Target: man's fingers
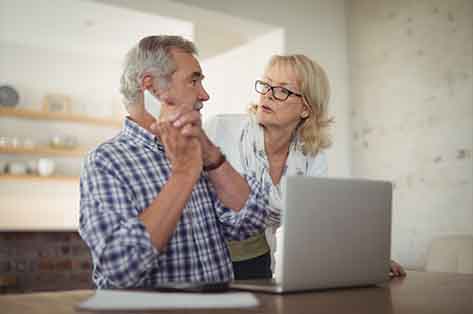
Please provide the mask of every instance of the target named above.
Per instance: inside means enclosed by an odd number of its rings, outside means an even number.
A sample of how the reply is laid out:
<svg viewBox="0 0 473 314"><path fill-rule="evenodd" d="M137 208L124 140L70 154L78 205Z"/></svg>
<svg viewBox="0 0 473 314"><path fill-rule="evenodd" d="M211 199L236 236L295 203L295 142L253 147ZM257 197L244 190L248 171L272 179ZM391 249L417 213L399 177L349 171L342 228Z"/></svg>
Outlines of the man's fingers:
<svg viewBox="0 0 473 314"><path fill-rule="evenodd" d="M153 133L156 134L160 134L164 132L167 128L169 126L169 122L163 121L159 121L159 120L151 124L150 128Z"/></svg>
<svg viewBox="0 0 473 314"><path fill-rule="evenodd" d="M166 133L169 126L167 126L162 122L158 121L151 124L150 128L151 132L152 133L156 136L161 137L166 136L165 133Z"/></svg>
<svg viewBox="0 0 473 314"><path fill-rule="evenodd" d="M190 124L186 124L181 130L181 134L182 134L187 137L199 137L201 132L199 128Z"/></svg>
<svg viewBox="0 0 473 314"><path fill-rule="evenodd" d="M155 122L151 124L150 128L153 133L159 132L158 127L158 122Z"/></svg>
<svg viewBox="0 0 473 314"><path fill-rule="evenodd" d="M161 116L161 121L168 121L172 123L175 122L183 117L189 114L194 115L197 113L199 115L201 114L198 111L188 108L188 106L183 105L179 108L174 109L172 112L169 112L162 117Z"/></svg>
<svg viewBox="0 0 473 314"><path fill-rule="evenodd" d="M173 126L174 126L179 128L185 125L190 124L195 125L200 127L201 125L201 116L200 112L193 110L187 112L177 116L175 118L173 121Z"/></svg>

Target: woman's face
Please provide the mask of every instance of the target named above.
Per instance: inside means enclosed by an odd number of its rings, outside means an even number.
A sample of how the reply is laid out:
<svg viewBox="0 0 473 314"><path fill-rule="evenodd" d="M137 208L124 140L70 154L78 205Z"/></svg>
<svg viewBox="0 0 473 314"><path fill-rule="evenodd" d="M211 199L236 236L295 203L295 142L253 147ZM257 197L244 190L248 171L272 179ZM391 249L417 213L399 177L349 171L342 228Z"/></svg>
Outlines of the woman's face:
<svg viewBox="0 0 473 314"><path fill-rule="evenodd" d="M256 112L256 118L258 123L266 127L274 127L286 129L291 132L296 128L303 116L308 115L308 110L301 96L292 94L285 100L278 100L273 95L270 88L265 94L261 94L259 100ZM261 81L273 87L281 87L289 91L300 95L301 92L298 86L295 72L290 66L274 65L267 71ZM283 98L284 94L289 94L284 90L277 91L273 89L274 93L276 93L276 97Z"/></svg>

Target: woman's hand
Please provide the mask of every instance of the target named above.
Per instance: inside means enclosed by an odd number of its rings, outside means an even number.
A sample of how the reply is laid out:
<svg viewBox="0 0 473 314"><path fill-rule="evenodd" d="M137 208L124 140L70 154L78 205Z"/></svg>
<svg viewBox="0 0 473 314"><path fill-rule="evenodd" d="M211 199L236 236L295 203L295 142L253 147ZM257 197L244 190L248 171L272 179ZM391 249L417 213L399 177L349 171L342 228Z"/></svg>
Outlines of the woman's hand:
<svg viewBox="0 0 473 314"><path fill-rule="evenodd" d="M391 259L390 266L390 276L393 277L401 277L406 276L406 274L402 266L398 263L392 260Z"/></svg>

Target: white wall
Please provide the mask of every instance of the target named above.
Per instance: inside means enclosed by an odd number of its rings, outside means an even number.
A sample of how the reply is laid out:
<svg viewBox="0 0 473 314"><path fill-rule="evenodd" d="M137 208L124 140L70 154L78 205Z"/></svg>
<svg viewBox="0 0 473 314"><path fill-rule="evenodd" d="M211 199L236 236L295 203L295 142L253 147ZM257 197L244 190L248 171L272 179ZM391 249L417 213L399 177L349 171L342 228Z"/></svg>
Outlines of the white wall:
<svg viewBox="0 0 473 314"><path fill-rule="evenodd" d="M259 37L239 47L220 55L202 61L202 66L206 77L204 85L210 95L210 100L205 103L202 113L204 120L212 115L223 113L245 113L250 103L256 100L256 92L254 92L254 81L262 76L265 66L271 55L284 53L284 34L283 30L276 30L265 35Z"/></svg>
<svg viewBox="0 0 473 314"><path fill-rule="evenodd" d="M218 12L214 10L202 9L198 7L189 5L184 5L174 0L98 0L93 1L116 7L123 8L147 14L155 14L161 16L166 16L187 21L193 24L194 28L194 41L197 45L200 57L206 59L226 52L273 30L274 26L265 24L258 20L251 20ZM168 30L160 28L148 30L154 34L166 34Z"/></svg>
<svg viewBox="0 0 473 314"><path fill-rule="evenodd" d="M472 0L392 1L359 0L350 2L349 17L351 70L353 137L353 171L355 176L390 179L395 182L393 217L393 256L406 266L419 268L424 266L427 250L432 239L445 234L458 233L473 234L473 164L472 160L473 142L473 4Z"/></svg>

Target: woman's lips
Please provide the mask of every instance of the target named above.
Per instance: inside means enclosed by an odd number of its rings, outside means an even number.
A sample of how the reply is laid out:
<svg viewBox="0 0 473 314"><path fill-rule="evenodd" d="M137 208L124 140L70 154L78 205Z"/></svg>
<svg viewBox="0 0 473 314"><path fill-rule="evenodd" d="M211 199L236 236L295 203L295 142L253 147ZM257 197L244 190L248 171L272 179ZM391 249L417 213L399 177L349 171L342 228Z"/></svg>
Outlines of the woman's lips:
<svg viewBox="0 0 473 314"><path fill-rule="evenodd" d="M273 112L273 110L269 107L265 105L261 105L261 109L265 112Z"/></svg>

